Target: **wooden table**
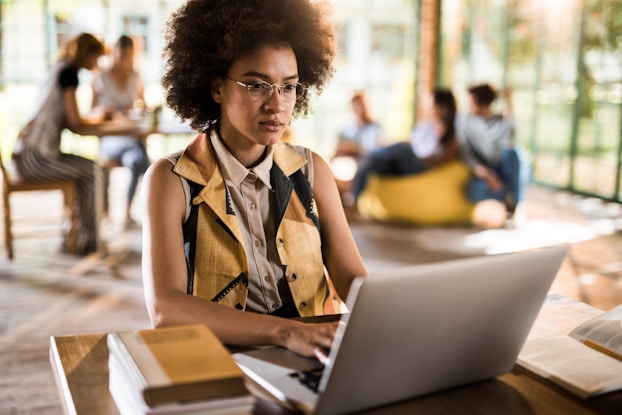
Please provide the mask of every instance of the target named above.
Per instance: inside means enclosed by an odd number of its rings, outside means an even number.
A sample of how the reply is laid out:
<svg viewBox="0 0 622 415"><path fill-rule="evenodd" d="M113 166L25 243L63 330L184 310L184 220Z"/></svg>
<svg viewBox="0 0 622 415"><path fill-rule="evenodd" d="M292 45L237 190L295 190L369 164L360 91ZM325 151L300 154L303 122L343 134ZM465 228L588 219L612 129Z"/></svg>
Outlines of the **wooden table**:
<svg viewBox="0 0 622 415"><path fill-rule="evenodd" d="M487 381L477 383L365 412L367 414L409 414L413 413L434 414L531 414L535 415L602 414L622 414L622 391L586 400L580 399L551 383L515 365L512 372ZM50 359L66 414L119 414L108 389L108 352L105 333L51 337ZM549 295L530 334L530 338L559 333L567 333L581 322L601 312L587 305L559 295ZM288 414L292 412L273 401L254 385L249 385L258 398L254 414Z"/></svg>

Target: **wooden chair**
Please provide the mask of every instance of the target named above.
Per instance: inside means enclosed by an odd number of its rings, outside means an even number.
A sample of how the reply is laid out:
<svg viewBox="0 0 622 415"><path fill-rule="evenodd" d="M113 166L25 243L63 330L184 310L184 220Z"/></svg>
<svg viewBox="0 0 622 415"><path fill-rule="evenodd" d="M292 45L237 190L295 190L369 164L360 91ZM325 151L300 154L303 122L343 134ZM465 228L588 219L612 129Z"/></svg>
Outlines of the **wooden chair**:
<svg viewBox="0 0 622 415"><path fill-rule="evenodd" d="M36 191L59 190L63 192L67 218L70 226L67 237L67 248L68 252L75 252L76 248L75 205L76 191L76 186L74 181L69 181L29 182L21 180L7 171L2 161L2 157L0 152L0 172L2 184L2 198L4 218L4 224L5 242L8 258L12 260L14 256L12 225L10 201L10 196L12 193L28 191Z"/></svg>

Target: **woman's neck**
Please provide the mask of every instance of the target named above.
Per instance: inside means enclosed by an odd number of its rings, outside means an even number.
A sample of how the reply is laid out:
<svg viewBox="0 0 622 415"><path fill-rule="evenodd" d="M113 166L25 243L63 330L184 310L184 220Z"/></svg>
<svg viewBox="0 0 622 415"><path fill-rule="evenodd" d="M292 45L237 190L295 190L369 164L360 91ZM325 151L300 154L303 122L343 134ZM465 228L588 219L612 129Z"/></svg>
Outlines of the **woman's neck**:
<svg viewBox="0 0 622 415"><path fill-rule="evenodd" d="M124 86L133 71L132 68L128 68L120 66L117 66L113 65L110 70L111 73L119 85Z"/></svg>

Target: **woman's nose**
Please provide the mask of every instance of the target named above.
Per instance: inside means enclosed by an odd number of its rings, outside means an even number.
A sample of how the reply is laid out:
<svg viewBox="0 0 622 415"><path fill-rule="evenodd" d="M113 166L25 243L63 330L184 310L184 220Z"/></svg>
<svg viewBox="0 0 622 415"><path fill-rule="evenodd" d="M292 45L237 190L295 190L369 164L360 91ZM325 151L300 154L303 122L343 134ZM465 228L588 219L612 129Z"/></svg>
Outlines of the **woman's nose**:
<svg viewBox="0 0 622 415"><path fill-rule="evenodd" d="M271 96L264 102L264 107L267 111L279 113L285 111L285 102L283 98L282 91L278 86L274 86L273 92Z"/></svg>

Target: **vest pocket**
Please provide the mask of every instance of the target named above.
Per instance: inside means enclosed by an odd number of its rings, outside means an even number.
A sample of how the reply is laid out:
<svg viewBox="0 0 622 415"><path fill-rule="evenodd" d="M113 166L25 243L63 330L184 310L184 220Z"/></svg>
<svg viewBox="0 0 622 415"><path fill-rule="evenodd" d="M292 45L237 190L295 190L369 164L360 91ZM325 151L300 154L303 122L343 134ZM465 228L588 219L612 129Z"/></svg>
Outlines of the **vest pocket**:
<svg viewBox="0 0 622 415"><path fill-rule="evenodd" d="M241 273L234 279L210 301L219 303L226 298L229 293L238 287L246 290L249 282L248 277L243 273ZM236 304L232 304L232 306L238 309L242 309L244 308L242 304L238 303ZM243 288L239 286L243 284Z"/></svg>

